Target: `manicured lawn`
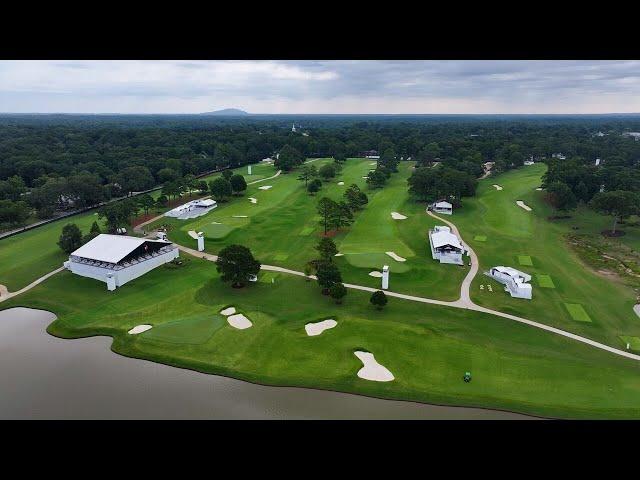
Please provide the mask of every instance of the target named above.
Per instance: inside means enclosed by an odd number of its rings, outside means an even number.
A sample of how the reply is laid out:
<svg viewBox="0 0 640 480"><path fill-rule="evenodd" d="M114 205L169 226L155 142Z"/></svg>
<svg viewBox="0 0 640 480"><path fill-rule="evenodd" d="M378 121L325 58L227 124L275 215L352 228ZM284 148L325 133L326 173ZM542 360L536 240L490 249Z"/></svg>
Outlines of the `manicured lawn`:
<svg viewBox="0 0 640 480"><path fill-rule="evenodd" d="M623 344L623 349L627 349L627 344L629 344L629 350L637 352L640 352L640 337L626 336L621 336L620 339L622 340Z"/></svg>
<svg viewBox="0 0 640 480"><path fill-rule="evenodd" d="M121 354L266 384L329 389L375 396L445 404L499 408L546 416L577 418L639 418L640 376L638 363L555 335L504 319L469 311L392 299L382 312L370 307L368 293L350 290L342 306L321 295L316 283L282 273L274 284L257 282L244 289L234 289L220 282L212 263L192 258L179 268L161 267L113 292L108 292L103 283L62 272L25 294L2 304L0 308L22 305L53 310L59 317L47 330L63 338L106 334L114 338L112 349ZM369 382L355 376L361 365L352 352L359 347L375 353L376 359L393 373L396 380L386 383ZM234 330L217 312L231 304L253 321L253 328ZM304 324L333 317L339 324L316 338L305 335ZM136 336L126 334L131 327L145 323L153 325L152 330ZM467 370L473 373L473 381L465 384L461 377Z"/></svg>
<svg viewBox="0 0 640 480"><path fill-rule="evenodd" d="M536 274L537 282L538 280L538 285L543 288L556 288L554 283L552 279L549 275L540 274Z"/></svg>
<svg viewBox="0 0 640 480"><path fill-rule="evenodd" d="M520 255L533 258L532 266L522 266L523 270L533 276L533 297L531 301L513 298L496 288L493 295L480 291L479 285L485 282L480 274L472 283L471 297L478 304L554 326L614 346L620 346L619 335L640 336L640 323L632 310L636 295L633 289L598 274L582 263L567 243L565 234L575 232L586 233L586 217L595 225L598 217L603 225L608 222L608 218L579 210L572 219L551 221L547 218L557 214L544 200L544 192L536 190L547 167L540 163L480 181L476 197L464 199L462 208L457 210L451 219L457 225L464 239L480 234L491 238L491 242L475 243L473 247L479 258L481 272L497 265L518 267ZM565 303L581 304L591 317L592 322L577 322L568 315ZM538 275L548 275L556 288L542 288L549 283L541 284ZM520 198L533 209L530 213L520 208L514 202ZM495 183L502 185L505 190L497 191L491 186Z"/></svg>
<svg viewBox="0 0 640 480"><path fill-rule="evenodd" d="M474 238L475 241L484 242L487 240L487 236L483 235L476 235Z"/></svg>
<svg viewBox="0 0 640 480"><path fill-rule="evenodd" d="M584 309L582 305L576 304L565 303L565 306L570 315L572 319L581 322L592 322L592 320Z"/></svg>
<svg viewBox="0 0 640 480"><path fill-rule="evenodd" d="M527 255L519 255L518 257L518 261L520 265L525 266L533 266L533 263L531 257Z"/></svg>

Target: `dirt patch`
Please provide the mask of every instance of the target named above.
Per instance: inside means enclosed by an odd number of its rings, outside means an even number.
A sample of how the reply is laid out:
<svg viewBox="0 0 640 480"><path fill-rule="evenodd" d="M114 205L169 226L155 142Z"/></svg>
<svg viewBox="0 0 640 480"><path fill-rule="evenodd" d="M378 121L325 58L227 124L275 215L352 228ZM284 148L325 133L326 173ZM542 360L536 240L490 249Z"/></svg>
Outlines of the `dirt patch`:
<svg viewBox="0 0 640 480"><path fill-rule="evenodd" d="M611 238L621 237L625 235L627 233L624 231L620 230L616 230L615 232L611 230L604 230L600 232L603 236Z"/></svg>

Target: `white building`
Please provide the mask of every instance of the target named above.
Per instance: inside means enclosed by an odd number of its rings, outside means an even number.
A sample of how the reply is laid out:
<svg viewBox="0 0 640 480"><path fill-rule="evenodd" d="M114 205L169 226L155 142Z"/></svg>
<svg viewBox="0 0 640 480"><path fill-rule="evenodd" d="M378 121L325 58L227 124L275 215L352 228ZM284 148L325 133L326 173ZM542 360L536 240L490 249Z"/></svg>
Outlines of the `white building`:
<svg viewBox="0 0 640 480"><path fill-rule="evenodd" d="M192 201L177 207L165 213L164 216L173 217L181 220L192 219L204 215L217 207L217 201L210 199L201 199Z"/></svg>
<svg viewBox="0 0 640 480"><path fill-rule="evenodd" d="M101 234L96 237L78 249L71 253L68 261L64 262L65 268L78 275L91 278L105 282L108 290L112 291L130 281L141 276L157 267L173 260L179 256L179 250L172 242L125 236Z"/></svg>
<svg viewBox="0 0 640 480"><path fill-rule="evenodd" d="M601 164L601 160L600 158L596 158L595 161L595 166L599 166Z"/></svg>
<svg viewBox="0 0 640 480"><path fill-rule="evenodd" d="M452 204L446 201L439 201L432 204L431 208L433 212L441 214L452 215Z"/></svg>
<svg viewBox="0 0 640 480"><path fill-rule="evenodd" d="M449 227L443 226L437 226L429 230L429 238L432 254L432 258L438 260L442 263L464 265L463 258L464 248L458 237L452 233Z"/></svg>
<svg viewBox="0 0 640 480"><path fill-rule="evenodd" d="M530 275L510 267L500 266L492 267L489 272L485 272L485 274L497 281L505 285L505 291L515 298L532 299L532 286L528 283L531 279Z"/></svg>

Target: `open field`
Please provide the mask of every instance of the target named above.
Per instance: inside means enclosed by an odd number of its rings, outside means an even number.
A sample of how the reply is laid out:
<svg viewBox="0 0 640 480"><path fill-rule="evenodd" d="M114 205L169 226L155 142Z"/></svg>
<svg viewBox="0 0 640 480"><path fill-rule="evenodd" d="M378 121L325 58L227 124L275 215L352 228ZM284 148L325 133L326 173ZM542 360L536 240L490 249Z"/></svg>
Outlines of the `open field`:
<svg viewBox="0 0 640 480"><path fill-rule="evenodd" d="M371 308L365 292L351 291L340 307L320 294L316 283L281 274L273 284L259 282L244 289L234 289L220 282L212 263L192 258L179 268L161 267L113 292L108 292L102 283L63 272L21 296L0 305L1 309L22 305L54 311L60 317L47 329L54 335L71 338L98 335L113 336L113 350L125 355L266 384L298 386L345 391L381 397L445 404L498 408L546 416L576 418L640 418L640 379L638 363L548 333L493 316L458 309L420 304L391 298L383 312ZM361 349L374 353L377 360L394 374L395 380L387 383L369 382L355 376L362 365L352 352ZM254 327L238 331L225 323L218 311L231 304L250 318ZM338 325L316 337L307 337L304 324L328 318L336 318ZM126 331L139 324L151 324L154 328L138 335L128 335ZM472 383L461 381L465 370L473 373Z"/></svg>
<svg viewBox="0 0 640 480"><path fill-rule="evenodd" d="M597 235L595 225L604 225L608 218L580 209L573 219L554 221L547 220L554 212L544 200L544 192L534 190L540 185L541 177L547 167L543 164L537 164L503 174L498 177L481 181L475 198L465 199L463 208L456 211L452 219L478 255L481 272L495 265L513 266L533 275L533 301L514 299L497 287L492 293L479 288L485 279L478 275L471 286L471 298L480 305L545 323L621 348L620 335L640 336L640 323L632 310L636 297L632 289L594 272L582 262L569 247L564 235L576 230L584 232L589 228ZM575 322L564 303L584 305L592 322ZM488 235L492 242L476 242L473 237L479 234ZM515 203L519 198L532 208L531 213L520 208ZM491 185L497 181L504 187L499 192ZM532 265L526 266L525 256L530 257Z"/></svg>

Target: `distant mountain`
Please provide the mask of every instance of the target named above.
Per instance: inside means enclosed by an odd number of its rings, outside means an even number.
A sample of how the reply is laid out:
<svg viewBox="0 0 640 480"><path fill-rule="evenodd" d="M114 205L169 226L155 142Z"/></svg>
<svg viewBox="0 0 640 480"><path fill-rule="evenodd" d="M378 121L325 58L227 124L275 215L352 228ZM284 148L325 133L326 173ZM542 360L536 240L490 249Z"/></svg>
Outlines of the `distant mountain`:
<svg viewBox="0 0 640 480"><path fill-rule="evenodd" d="M201 115L222 116L244 116L249 115L248 112L239 109L231 108L226 108L228 109L223 109L215 111L202 113Z"/></svg>

